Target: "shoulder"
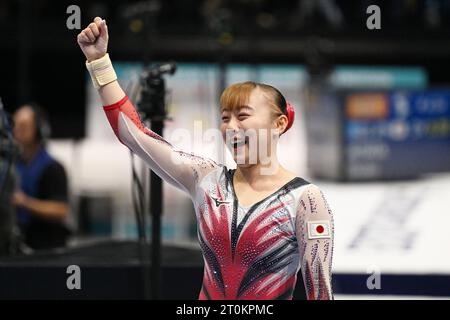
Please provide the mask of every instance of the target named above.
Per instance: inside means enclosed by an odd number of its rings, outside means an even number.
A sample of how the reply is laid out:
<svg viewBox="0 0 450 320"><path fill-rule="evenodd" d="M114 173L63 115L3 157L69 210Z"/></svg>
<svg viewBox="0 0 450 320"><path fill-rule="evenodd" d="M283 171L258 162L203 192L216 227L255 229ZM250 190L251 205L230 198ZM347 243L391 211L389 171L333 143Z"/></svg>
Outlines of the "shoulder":
<svg viewBox="0 0 450 320"><path fill-rule="evenodd" d="M302 197L314 196L315 197L323 197L324 195L324 193L321 187L320 187L316 184L312 182L310 182L301 178L299 178L305 181L305 186L303 190Z"/></svg>
<svg viewBox="0 0 450 320"><path fill-rule="evenodd" d="M53 159L49 164L46 169L46 170L53 171L64 172L65 170L64 166L57 160L55 159Z"/></svg>
<svg viewBox="0 0 450 320"><path fill-rule="evenodd" d="M229 169L224 165L216 165L218 166L214 166L210 171L205 172L200 178L198 173L196 173L196 178L195 176L197 186L203 188L207 188L207 186L217 186L222 181L226 181L229 174Z"/></svg>
<svg viewBox="0 0 450 320"><path fill-rule="evenodd" d="M298 210L303 211L301 210L308 212L312 214L316 213L320 211L325 211L331 214L331 211L323 191L319 186L313 183L308 183L305 187L299 199L299 205Z"/></svg>
<svg viewBox="0 0 450 320"><path fill-rule="evenodd" d="M43 171L43 176L66 176L66 172L64 167L60 162L55 159L52 159Z"/></svg>
<svg viewBox="0 0 450 320"><path fill-rule="evenodd" d="M42 173L39 182L38 186L39 190L39 195L41 199L53 200L62 201L67 201L68 197L68 181L65 170L61 163L57 161L53 161L48 164Z"/></svg>
<svg viewBox="0 0 450 320"><path fill-rule="evenodd" d="M320 187L314 183L312 183L310 182L305 189L307 195L308 194L317 196L321 195L322 191Z"/></svg>

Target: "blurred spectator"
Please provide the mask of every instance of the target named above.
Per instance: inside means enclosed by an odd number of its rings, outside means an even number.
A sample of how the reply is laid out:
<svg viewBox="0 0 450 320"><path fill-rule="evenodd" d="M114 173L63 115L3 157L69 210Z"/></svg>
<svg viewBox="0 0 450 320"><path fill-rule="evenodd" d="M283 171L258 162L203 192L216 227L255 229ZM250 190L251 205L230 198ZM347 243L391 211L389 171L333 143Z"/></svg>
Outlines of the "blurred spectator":
<svg viewBox="0 0 450 320"><path fill-rule="evenodd" d="M45 142L49 135L49 127L44 112L37 104L27 104L19 108L14 115L14 136L21 148L21 157L18 162L17 167L20 177L20 190L15 193L12 201L17 207L17 220L26 244L34 249L42 249L65 246L69 231L64 222L69 212L67 179L65 170L62 165L48 154L45 147Z"/></svg>
<svg viewBox="0 0 450 320"><path fill-rule="evenodd" d="M296 27L301 27L305 25L311 25L316 19L318 17L324 21L327 24L334 28L340 28L344 25L344 20L343 15L341 9L337 3L333 0L298 0L297 14L295 17L294 23Z"/></svg>

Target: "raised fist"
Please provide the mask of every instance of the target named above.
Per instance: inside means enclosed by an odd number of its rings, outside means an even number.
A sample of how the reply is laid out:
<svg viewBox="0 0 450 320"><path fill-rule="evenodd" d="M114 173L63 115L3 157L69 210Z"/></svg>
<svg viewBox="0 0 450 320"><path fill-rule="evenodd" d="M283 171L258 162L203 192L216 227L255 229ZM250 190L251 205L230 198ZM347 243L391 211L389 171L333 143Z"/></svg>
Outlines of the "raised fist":
<svg viewBox="0 0 450 320"><path fill-rule="evenodd" d="M101 17L96 17L93 22L88 25L88 27L83 30L79 33L77 37L77 41L86 58L89 62L93 60L99 59L105 55L107 51L108 37L108 31L106 21L100 18Z"/></svg>

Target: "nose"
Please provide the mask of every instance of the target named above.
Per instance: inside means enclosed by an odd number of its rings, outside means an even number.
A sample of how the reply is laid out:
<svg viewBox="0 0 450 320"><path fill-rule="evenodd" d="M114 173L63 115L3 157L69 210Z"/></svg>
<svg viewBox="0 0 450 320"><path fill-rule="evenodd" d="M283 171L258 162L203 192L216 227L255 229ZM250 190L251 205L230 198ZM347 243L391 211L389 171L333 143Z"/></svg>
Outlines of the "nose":
<svg viewBox="0 0 450 320"><path fill-rule="evenodd" d="M226 129L234 131L233 132L233 134L238 132L240 129L240 124L238 120L233 115L228 122L227 127Z"/></svg>

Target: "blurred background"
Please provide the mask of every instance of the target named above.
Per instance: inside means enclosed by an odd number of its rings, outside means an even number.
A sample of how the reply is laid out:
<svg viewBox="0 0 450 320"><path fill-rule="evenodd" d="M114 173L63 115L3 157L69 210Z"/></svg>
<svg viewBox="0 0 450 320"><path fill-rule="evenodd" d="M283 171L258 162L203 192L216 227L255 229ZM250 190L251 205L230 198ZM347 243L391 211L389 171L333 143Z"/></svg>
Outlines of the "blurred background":
<svg viewBox="0 0 450 320"><path fill-rule="evenodd" d="M116 141L84 65L85 59L76 42L79 29L68 29L74 5L79 7L81 29L97 15L106 19L109 27L109 52L122 85L137 104L144 83L142 73L146 66L171 61L177 62L176 73L166 76L166 108L169 119L165 120L164 137L179 148L218 159L216 146L206 140L199 144L170 140L176 129L194 130L199 122L204 130L217 127L220 121L218 101L221 91L230 83L249 80L267 83L277 87L296 108L296 122L280 141L279 152L282 164L322 188L335 215L334 286L337 299L410 298L450 298L450 211L450 2L435 0L360 1L316 0L291 0L279 2L265 0L111 1L62 1L0 0L0 61L0 96L3 102L0 153L1 192L0 241L3 249L0 261L0 275L3 285L2 297L87 297L55 287L36 286L29 296L17 285L13 286L11 278L30 279L25 266L41 270L43 279L54 279L53 269L73 263L91 265L93 277L112 264L119 275L130 271L113 257L123 257L136 269L141 261L135 245L139 232L136 216L136 180L131 179L135 171L144 189L149 185L148 171L138 159L132 160L127 148ZM63 166L65 182L51 194L68 205L61 222L67 232L64 249L27 245L15 210L8 202L21 185L15 168L21 155L11 142L13 124L22 105L29 105L31 100L39 104L46 114L46 124L51 130L46 138L48 154ZM200 287L202 266L197 243L194 209L187 195L164 182L162 208L162 242L173 250L164 272L164 279L174 278L180 271L174 265L181 261L193 270L194 300ZM116 297L113 291L123 285L122 297L140 297L139 276L134 274L106 292L96 286L89 297ZM366 13L371 4L380 8L380 29L369 29L367 23L374 12ZM377 274L381 275L380 285L371 289L369 285ZM146 233L151 234L151 219L148 215L144 221ZM141 211L149 212L146 199ZM192 255L196 257L195 262L186 262ZM165 297L174 297L168 288ZM132 292L130 281L138 288ZM65 271L56 277L66 277Z"/></svg>

